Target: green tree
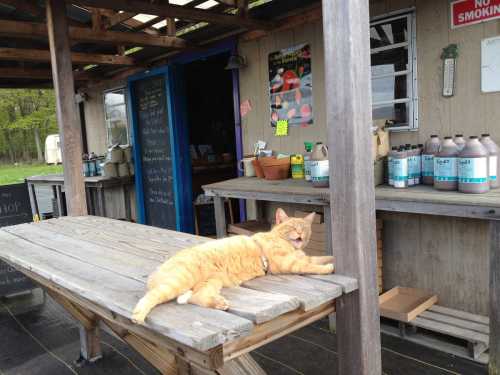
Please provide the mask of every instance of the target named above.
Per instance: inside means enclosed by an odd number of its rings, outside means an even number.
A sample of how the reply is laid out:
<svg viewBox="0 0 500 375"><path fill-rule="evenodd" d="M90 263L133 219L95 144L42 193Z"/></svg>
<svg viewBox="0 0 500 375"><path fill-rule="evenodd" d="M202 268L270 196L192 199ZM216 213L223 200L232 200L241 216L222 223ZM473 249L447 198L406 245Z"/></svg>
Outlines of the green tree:
<svg viewBox="0 0 500 375"><path fill-rule="evenodd" d="M41 162L44 161L42 140L48 133L57 131L57 126L55 112L55 98L52 90L38 89L9 89L5 90L0 90L0 130L3 134L6 145L5 146L11 162L15 162L17 154L22 153L24 159L27 160L31 159L32 149L36 150L37 161Z"/></svg>

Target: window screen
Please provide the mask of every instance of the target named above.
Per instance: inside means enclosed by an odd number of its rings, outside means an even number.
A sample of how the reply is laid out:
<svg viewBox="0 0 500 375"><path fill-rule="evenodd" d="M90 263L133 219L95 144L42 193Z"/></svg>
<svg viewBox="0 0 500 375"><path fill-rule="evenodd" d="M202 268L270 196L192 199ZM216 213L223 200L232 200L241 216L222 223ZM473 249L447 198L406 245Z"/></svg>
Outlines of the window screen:
<svg viewBox="0 0 500 375"><path fill-rule="evenodd" d="M371 71L372 77L372 114L374 120L388 120L389 128L395 130L414 129L418 128L417 103L415 38L414 13L384 19L380 19L370 24Z"/></svg>

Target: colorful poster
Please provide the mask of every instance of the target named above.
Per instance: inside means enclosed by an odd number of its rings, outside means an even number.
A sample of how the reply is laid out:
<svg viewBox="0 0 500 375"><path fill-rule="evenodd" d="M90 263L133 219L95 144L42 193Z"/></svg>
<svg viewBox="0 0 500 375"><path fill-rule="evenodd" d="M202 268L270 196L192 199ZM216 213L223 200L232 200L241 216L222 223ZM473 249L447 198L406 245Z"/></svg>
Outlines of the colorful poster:
<svg viewBox="0 0 500 375"><path fill-rule="evenodd" d="M278 120L287 120L289 126L306 126L313 123L313 110L311 56L311 50L309 45L300 45L269 54L269 70L270 92L271 116L271 126L276 127Z"/></svg>

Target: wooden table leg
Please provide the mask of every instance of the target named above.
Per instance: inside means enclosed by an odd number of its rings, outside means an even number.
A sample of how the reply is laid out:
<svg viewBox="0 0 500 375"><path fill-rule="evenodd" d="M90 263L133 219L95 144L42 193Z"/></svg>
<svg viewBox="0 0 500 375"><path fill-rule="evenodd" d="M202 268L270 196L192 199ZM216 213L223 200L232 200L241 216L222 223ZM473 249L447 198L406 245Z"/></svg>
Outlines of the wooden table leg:
<svg viewBox="0 0 500 375"><path fill-rule="evenodd" d="M490 334L489 357L489 375L500 375L500 291L500 221L490 221L490 270L489 268L490 276L489 290L490 304Z"/></svg>
<svg viewBox="0 0 500 375"><path fill-rule="evenodd" d="M90 188L86 187L85 191L86 193L87 206L87 210L89 215L95 215L95 210L93 206L92 193Z"/></svg>
<svg viewBox="0 0 500 375"><path fill-rule="evenodd" d="M124 197L125 217L128 221L132 221L131 209L130 194L130 189L124 184L122 187Z"/></svg>
<svg viewBox="0 0 500 375"><path fill-rule="evenodd" d="M36 197L35 185L33 184L28 183L28 190L31 207L32 213L34 220L36 216L36 218L40 219L40 216L39 209Z"/></svg>
<svg viewBox="0 0 500 375"><path fill-rule="evenodd" d="M102 187L98 187L97 190L97 198L99 202L99 216L106 217L105 197L104 189Z"/></svg>
<svg viewBox="0 0 500 375"><path fill-rule="evenodd" d="M80 340L81 349L80 354L81 359L91 362L94 362L102 357L100 341L100 333L98 324L98 320L95 314L86 310L81 307L76 305L61 295L53 292L49 289L45 289L48 294L79 322Z"/></svg>
<svg viewBox="0 0 500 375"><path fill-rule="evenodd" d="M62 192L62 187L61 185L57 185L55 186L56 194L56 199L58 210L58 216L65 216L64 207L63 197Z"/></svg>
<svg viewBox="0 0 500 375"><path fill-rule="evenodd" d="M216 230L217 238L222 238L227 236L227 228L224 203L225 197L215 196L213 198L214 202L214 206L216 226Z"/></svg>

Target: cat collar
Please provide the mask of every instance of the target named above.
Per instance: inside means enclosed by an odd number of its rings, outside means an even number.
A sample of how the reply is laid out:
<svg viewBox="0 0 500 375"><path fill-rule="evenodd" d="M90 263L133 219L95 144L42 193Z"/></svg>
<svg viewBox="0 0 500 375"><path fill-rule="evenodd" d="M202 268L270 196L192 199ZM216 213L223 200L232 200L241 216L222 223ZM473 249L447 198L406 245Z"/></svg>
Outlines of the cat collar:
<svg viewBox="0 0 500 375"><path fill-rule="evenodd" d="M263 270L266 274L268 272L269 264L267 258L265 256L261 255L261 259L263 268Z"/></svg>

